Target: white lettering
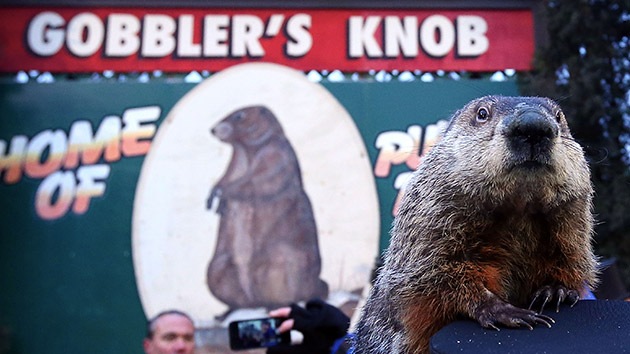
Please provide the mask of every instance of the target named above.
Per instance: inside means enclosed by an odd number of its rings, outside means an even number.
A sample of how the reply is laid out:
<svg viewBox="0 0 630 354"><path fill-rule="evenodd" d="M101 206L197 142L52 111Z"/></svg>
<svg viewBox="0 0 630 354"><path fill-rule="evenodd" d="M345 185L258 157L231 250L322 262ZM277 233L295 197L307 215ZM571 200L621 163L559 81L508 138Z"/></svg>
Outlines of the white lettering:
<svg viewBox="0 0 630 354"><path fill-rule="evenodd" d="M6 142L0 139L0 173L5 170L4 179L5 183L10 184L18 183L22 176L22 167L26 157L25 153L28 142L28 137L21 135L12 137L8 154L6 151Z"/></svg>
<svg viewBox="0 0 630 354"><path fill-rule="evenodd" d="M281 28L284 21L284 15L279 14L275 14L270 16L266 27L265 34L266 37L272 37L276 35L280 32ZM309 18L309 28L310 26L310 16L302 14L298 14L293 17L308 16Z"/></svg>
<svg viewBox="0 0 630 354"><path fill-rule="evenodd" d="M462 15L457 17L457 55L464 57L474 57L484 54L489 49L489 41L486 34L488 28L487 23L482 17Z"/></svg>
<svg viewBox="0 0 630 354"><path fill-rule="evenodd" d="M72 19L68 24L66 43L70 52L79 57L87 57L92 55L97 52L102 45L104 39L105 31L104 26L99 17L91 13L82 13L72 18Z"/></svg>
<svg viewBox="0 0 630 354"><path fill-rule="evenodd" d="M451 51L455 43L455 33L454 26L448 18L442 15L432 15L425 19L422 24L420 30L420 40L422 47L427 54L433 57L443 57L450 51Z"/></svg>
<svg viewBox="0 0 630 354"><path fill-rule="evenodd" d="M72 171L58 171L45 178L38 188L36 195L35 209L38 215L44 219L50 220L59 218L67 213L72 203L76 188L76 184L74 175Z"/></svg>
<svg viewBox="0 0 630 354"><path fill-rule="evenodd" d="M349 26L348 53L350 58L357 58L363 56L365 48L365 52L368 57L382 57L383 53L381 48L375 38L374 35L380 23L381 19L379 16L368 16L364 24L362 16L351 16L349 19Z"/></svg>
<svg viewBox="0 0 630 354"><path fill-rule="evenodd" d="M112 14L108 16L108 34L106 39L105 52L106 56L117 57L126 57L138 52L140 45L139 32L141 27L139 19L133 15L125 14Z"/></svg>
<svg viewBox="0 0 630 354"><path fill-rule="evenodd" d="M229 53L229 49L227 43L229 34L228 29L230 18L226 15L209 15L204 17L203 53L205 57L227 57Z"/></svg>
<svg viewBox="0 0 630 354"><path fill-rule="evenodd" d="M262 21L259 17L250 15L234 15L232 21L231 55L235 57L243 57L249 54L250 57L262 57L265 53L259 41L264 32L264 25Z"/></svg>
<svg viewBox="0 0 630 354"><path fill-rule="evenodd" d="M108 178L110 171L110 165L95 165L91 166L82 166L77 171L77 175L78 183L76 191L76 199L72 210L77 214L84 214L89 208L91 198L101 196L105 193L106 186L103 181Z"/></svg>
<svg viewBox="0 0 630 354"><path fill-rule="evenodd" d="M293 16L288 20L286 29L287 33L290 38L286 44L286 54L291 57L300 57L305 55L312 48L313 40L309 30L311 26L311 16L307 14L298 14Z"/></svg>
<svg viewBox="0 0 630 354"><path fill-rule="evenodd" d="M312 15L302 13L286 16L282 14L271 14L266 22L258 15L205 15L201 21L192 14L173 16L162 14L148 14L141 18L127 13L113 13L107 16L107 27L97 14L87 12L79 13L67 21L57 12L46 11L36 15L27 28L26 39L29 49L38 56L51 56L57 54L65 44L70 53L79 57L89 57L102 50L104 57L126 57L134 55L157 58L173 55L182 58L198 58L203 57L220 58L263 57L266 53L264 45L267 40L278 35L284 28L284 52L287 58L302 58L312 49L314 40L310 31L312 24ZM460 57L474 57L482 55L489 50L488 24L483 17L474 15L460 15L453 20L443 15L437 14L426 17L420 24L417 16L350 16L347 23L348 29L347 58L378 58L417 57L421 48L428 56L436 58L444 57L450 53Z"/></svg>
<svg viewBox="0 0 630 354"><path fill-rule="evenodd" d="M65 20L58 14L54 12L42 12L34 17L29 24L27 32L27 41L29 49L39 56L51 56L57 53L63 45L64 39L64 31L61 27L65 25Z"/></svg>
<svg viewBox="0 0 630 354"><path fill-rule="evenodd" d="M385 19L385 55L388 57L397 57L400 53L401 48L404 57L416 57L418 54L418 22L416 17L410 16L403 17L403 24L401 24L400 19L395 16L387 16Z"/></svg>
<svg viewBox="0 0 630 354"><path fill-rule="evenodd" d="M379 134L375 142L375 146L379 151L375 164L374 171L376 177L384 177L390 175L391 166L400 164L406 162L409 167L415 169L417 166L419 145L422 133L422 127L414 125L408 127L407 132L395 131L388 131Z"/></svg>
<svg viewBox="0 0 630 354"><path fill-rule="evenodd" d="M163 57L172 54L176 45L174 34L176 27L174 19L166 15L153 14L145 16L143 24L143 30L141 55L145 57Z"/></svg>
<svg viewBox="0 0 630 354"><path fill-rule="evenodd" d="M58 54L64 45L72 55L79 57L89 57L101 50L103 57L122 58L137 55L150 58L160 58L172 55L181 58L191 58L210 57L214 58L243 57L259 58L266 55L264 41L278 36L284 28L284 54L291 59L305 56L313 47L313 38L310 32L312 21L311 15L303 13L287 16L280 14L273 14L269 16L266 23L259 15L205 15L201 21L192 14L173 16L162 14L147 14L141 18L135 15L126 13L112 13L107 16L106 23L96 14L87 12L79 13L66 21L59 13L47 11L36 15L30 22L26 34L27 45L34 54L41 56L52 56ZM369 56L382 56L382 49L373 36L380 24L380 17L369 17L365 23L358 16L354 32L356 38L354 46L362 56L364 47ZM409 30L395 29L393 36L399 40ZM403 49L410 45L402 42ZM405 19L407 23L414 19Z"/></svg>
<svg viewBox="0 0 630 354"><path fill-rule="evenodd" d="M96 134L93 134L92 124L88 121L78 121L74 122L70 129L69 136L69 145L63 166L68 169L77 167L80 161L83 164L95 164L104 154L104 159L109 162L115 161L120 159L120 147L121 121L119 117L115 116L107 116L102 121L99 126Z"/></svg>
<svg viewBox="0 0 630 354"><path fill-rule="evenodd" d="M160 106L148 106L146 107L134 108L125 110L122 118L124 125L122 132L122 151L125 156L137 156L146 154L150 147L151 142L149 139L154 136L157 128L154 122L159 118L161 110Z"/></svg>
<svg viewBox="0 0 630 354"><path fill-rule="evenodd" d="M61 130L46 130L37 134L30 142L27 149L27 162L24 168L26 175L32 178L41 178L60 168L62 160L62 156L66 153L67 145L67 141L66 134ZM42 161L43 157L46 160Z"/></svg>
<svg viewBox="0 0 630 354"><path fill-rule="evenodd" d="M201 57L201 44L197 43L194 43L194 15L182 15L179 17L178 26L177 53L178 57Z"/></svg>

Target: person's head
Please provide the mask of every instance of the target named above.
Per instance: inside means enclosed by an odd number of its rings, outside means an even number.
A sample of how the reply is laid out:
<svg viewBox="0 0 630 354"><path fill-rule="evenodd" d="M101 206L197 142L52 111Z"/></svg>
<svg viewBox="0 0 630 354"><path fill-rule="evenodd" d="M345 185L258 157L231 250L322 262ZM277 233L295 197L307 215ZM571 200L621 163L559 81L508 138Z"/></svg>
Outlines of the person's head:
<svg viewBox="0 0 630 354"><path fill-rule="evenodd" d="M175 310L170 310L162 312L155 316L147 322L147 332L143 344L145 353L150 354L192 354L194 350L194 325L192 320L186 313Z"/></svg>

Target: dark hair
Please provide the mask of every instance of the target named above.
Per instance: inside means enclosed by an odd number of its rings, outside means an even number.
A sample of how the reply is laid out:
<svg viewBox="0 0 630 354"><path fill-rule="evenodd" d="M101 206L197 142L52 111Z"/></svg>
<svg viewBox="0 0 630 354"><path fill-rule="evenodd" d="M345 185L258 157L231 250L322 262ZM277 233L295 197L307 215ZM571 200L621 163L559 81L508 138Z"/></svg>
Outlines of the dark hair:
<svg viewBox="0 0 630 354"><path fill-rule="evenodd" d="M169 315L173 314L182 316L188 319L191 323L195 323L192 319L188 314L184 312L179 310L172 309L170 310L162 311L153 317L147 320L146 329L146 333L145 338L152 339L155 331L155 325L158 319L165 315Z"/></svg>

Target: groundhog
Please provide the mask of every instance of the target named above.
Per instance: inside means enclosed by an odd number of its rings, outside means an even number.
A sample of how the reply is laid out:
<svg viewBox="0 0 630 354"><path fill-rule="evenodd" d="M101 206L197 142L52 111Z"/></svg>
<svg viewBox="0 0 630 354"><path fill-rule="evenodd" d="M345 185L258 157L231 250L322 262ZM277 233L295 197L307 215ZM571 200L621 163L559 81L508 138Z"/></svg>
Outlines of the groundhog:
<svg viewBox="0 0 630 354"><path fill-rule="evenodd" d="M216 137L232 146L232 158L224 174L212 189L206 206L210 210L217 199L220 219L215 251L207 271L207 283L211 292L229 307L228 313L237 308L276 307L316 297L327 298L328 286L320 277L321 263L316 225L310 201L303 187L298 159L279 122L270 110L263 106L253 106L240 109L230 114L210 130Z"/></svg>
<svg viewBox="0 0 630 354"><path fill-rule="evenodd" d="M429 151L409 182L391 231L391 243L384 256L384 262L364 307L356 332L356 353L428 353L429 338L442 327L457 318L468 317L478 321L483 327L496 329L500 326L532 328L536 325L552 326L553 320L541 312L548 303L559 308L561 303L575 304L584 290L596 284L596 260L591 247L593 223L590 172L581 147L572 137L564 115L558 104L547 98L489 96L474 100L454 114L441 140Z"/></svg>

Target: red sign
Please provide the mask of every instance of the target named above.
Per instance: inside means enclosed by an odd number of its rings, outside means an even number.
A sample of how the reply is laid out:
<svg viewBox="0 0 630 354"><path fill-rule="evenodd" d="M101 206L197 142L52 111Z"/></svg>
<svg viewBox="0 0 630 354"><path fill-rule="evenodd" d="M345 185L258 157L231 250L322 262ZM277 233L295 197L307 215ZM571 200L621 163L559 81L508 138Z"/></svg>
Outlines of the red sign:
<svg viewBox="0 0 630 354"><path fill-rule="evenodd" d="M110 70L121 72L159 70L181 72L196 70L217 71L239 63L256 61L277 63L301 70L340 70L345 71L392 70L450 70L489 71L509 68L519 70L529 70L534 50L532 13L528 10L377 10L264 9L134 8L64 8L43 9L29 8L1 8L0 13L0 71L9 72L32 69L57 72L88 72Z"/></svg>

